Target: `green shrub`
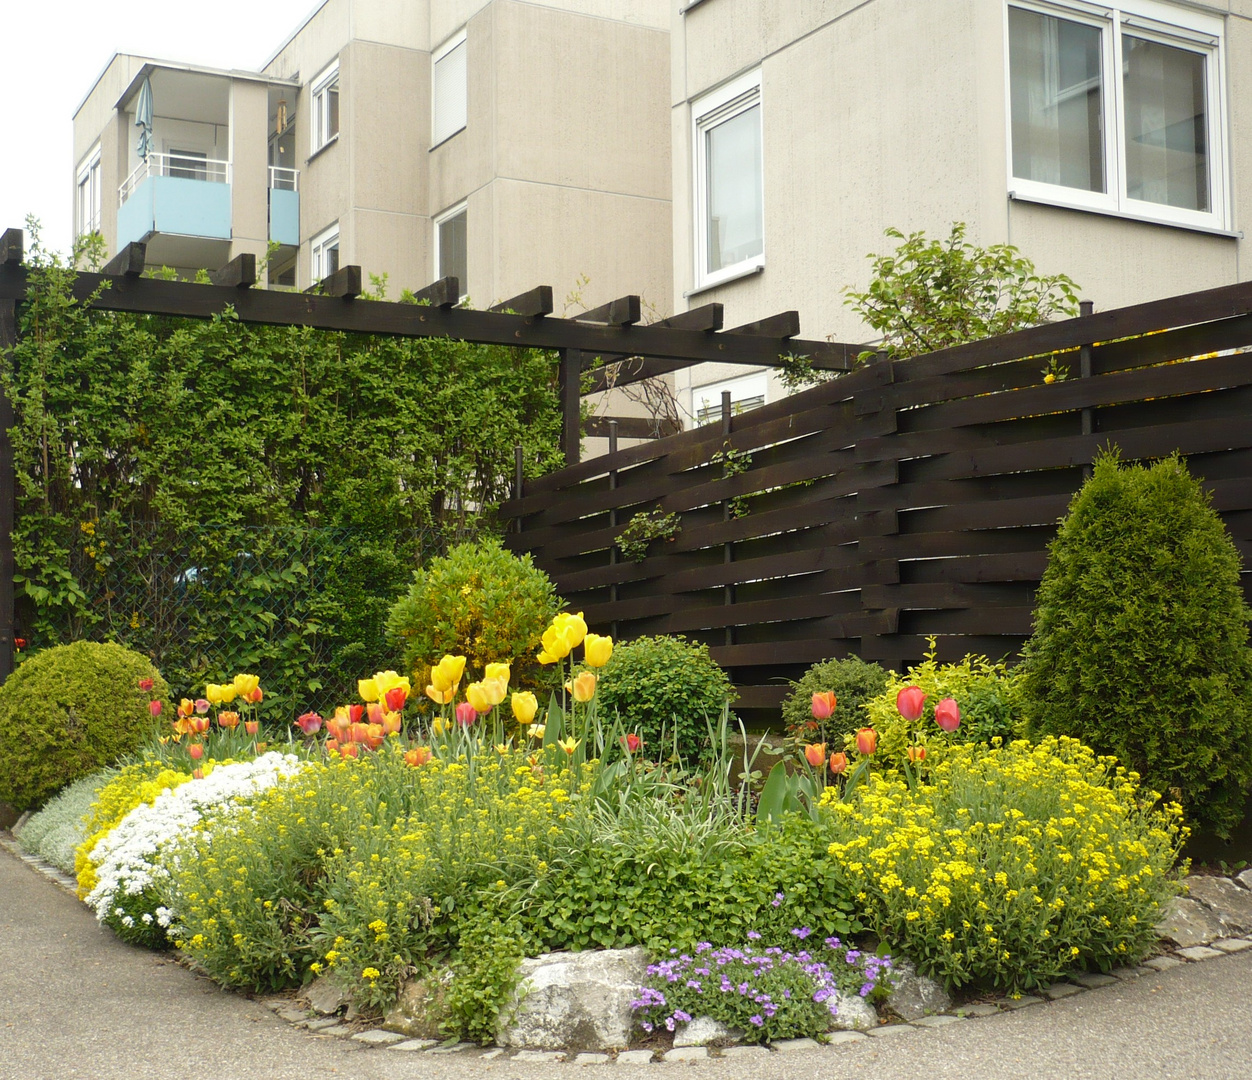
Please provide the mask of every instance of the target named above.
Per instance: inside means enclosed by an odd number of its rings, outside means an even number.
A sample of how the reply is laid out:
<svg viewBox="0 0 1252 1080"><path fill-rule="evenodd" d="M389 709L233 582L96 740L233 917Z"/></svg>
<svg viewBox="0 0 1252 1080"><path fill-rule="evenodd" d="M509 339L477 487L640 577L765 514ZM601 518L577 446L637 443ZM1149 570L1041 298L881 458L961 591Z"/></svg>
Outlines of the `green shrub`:
<svg viewBox="0 0 1252 1080"><path fill-rule="evenodd" d="M102 769L69 785L50 800L45 806L30 817L19 833L18 840L23 850L44 860L69 875L75 875L75 851L86 835L86 820L99 793L116 774L114 769Z"/></svg>
<svg viewBox="0 0 1252 1080"><path fill-rule="evenodd" d="M597 690L600 717L610 725L616 717L627 731L638 734L644 741L645 753L657 758L670 755L676 742L679 755L694 761L709 749L709 724L716 725L726 707L736 696L727 676L709 656L708 646L687 641L683 636L645 636L616 646L608 664L601 670Z"/></svg>
<svg viewBox="0 0 1252 1080"><path fill-rule="evenodd" d="M783 700L781 706L783 722L788 736L805 741L826 741L831 737L841 742L840 736L869 724L863 707L869 700L881 693L891 673L879 665L851 655L843 659L830 659L813 664L799 680L791 683L792 690ZM811 711L812 695L817 692L834 692L837 700L836 711L827 721L815 721Z"/></svg>
<svg viewBox="0 0 1252 1080"><path fill-rule="evenodd" d="M910 743L921 741L932 752L950 743L990 743L995 737L1007 741L1022 734L1024 719L1020 702L1020 674L982 656L968 655L958 663L940 664L935 660L935 639L930 637L928 650L922 663L911 667L904 675L891 674L881 692L866 703L866 722L878 732L877 761L898 765ZM924 711L916 722L905 721L897 709L897 694L903 687L917 685L925 694ZM960 712L960 726L949 735L936 725L934 715L937 702L949 697L956 701Z"/></svg>
<svg viewBox="0 0 1252 1080"><path fill-rule="evenodd" d="M168 693L164 680L146 657L114 644L78 642L41 651L26 661L0 686L0 799L22 809L39 805L61 788L108 765L140 745L153 723L149 708L150 697L164 699ZM154 679L152 694L138 688L140 679Z"/></svg>
<svg viewBox="0 0 1252 1080"><path fill-rule="evenodd" d="M1032 733L1071 734L1142 774L1145 784L1180 801L1189 820L1224 834L1238 823L1252 775L1252 655L1248 647L1248 609L1240 587L1240 558L1218 515L1182 460L1175 456L1150 467L1120 465L1114 453L1098 459L1092 476L1076 495L1055 539L1037 597L1034 634L1025 648L1024 701Z"/></svg>
<svg viewBox="0 0 1252 1080"><path fill-rule="evenodd" d="M1140 791L1126 772L1072 739L1048 737L1035 747L1023 739L1006 746L953 745L931 772L929 781L911 789L902 779L874 774L851 802L827 801L835 842L830 846L831 864L844 887L859 898L863 915L888 946L915 960L921 970L955 986L975 983L1023 990L1045 985L1071 970L1123 966L1133 963L1157 942L1155 927L1176 887L1173 867L1182 835L1177 804L1151 810L1156 795Z"/></svg>
<svg viewBox="0 0 1252 1080"><path fill-rule="evenodd" d="M515 556L504 549L498 540L491 538L477 542L461 544L415 573L410 591L393 606L388 622L388 634L403 645L406 666L415 674L418 690L426 685L430 666L446 654L467 656L466 681L479 677L489 662L508 662L512 665L510 682L513 687L532 687L542 682L537 656L541 635L560 605L551 581L543 571L535 567L529 555Z"/></svg>

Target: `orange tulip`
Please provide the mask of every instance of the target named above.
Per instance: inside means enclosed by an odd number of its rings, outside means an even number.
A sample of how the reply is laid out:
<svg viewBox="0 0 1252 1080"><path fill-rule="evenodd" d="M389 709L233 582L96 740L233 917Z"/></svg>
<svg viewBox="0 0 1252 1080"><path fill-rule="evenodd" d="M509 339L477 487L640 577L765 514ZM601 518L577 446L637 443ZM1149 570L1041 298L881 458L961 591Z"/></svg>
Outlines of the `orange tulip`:
<svg viewBox="0 0 1252 1080"><path fill-rule="evenodd" d="M924 706L925 696L924 692L916 684L900 689L897 695L897 710L904 719L910 722L916 721L922 714Z"/></svg>
<svg viewBox="0 0 1252 1080"><path fill-rule="evenodd" d="M909 746L907 749L908 760L912 763L922 762L926 757L927 753L925 746Z"/></svg>
<svg viewBox="0 0 1252 1080"><path fill-rule="evenodd" d="M815 768L821 767L826 762L827 745L824 743L807 744L804 748L804 756L809 765Z"/></svg>
<svg viewBox="0 0 1252 1080"><path fill-rule="evenodd" d="M368 722L372 724L381 724L384 713L384 707L377 701L372 701L366 707L366 711L368 718Z"/></svg>
<svg viewBox="0 0 1252 1080"><path fill-rule="evenodd" d="M834 713L836 705L836 695L830 691L813 693L811 701L811 711L814 718L818 720L826 720Z"/></svg>
<svg viewBox="0 0 1252 1080"><path fill-rule="evenodd" d="M856 747L859 753L867 756L871 755L875 752L877 743L877 732L871 728L861 728L856 734Z"/></svg>
<svg viewBox="0 0 1252 1080"><path fill-rule="evenodd" d="M829 764L830 770L837 775L846 771L849 763L846 753L842 752L835 752L830 755Z"/></svg>
<svg viewBox="0 0 1252 1080"><path fill-rule="evenodd" d="M432 750L427 746L412 748L404 754L404 759L409 766L418 767L429 763L432 759Z"/></svg>
<svg viewBox="0 0 1252 1080"><path fill-rule="evenodd" d="M381 727L382 726L384 736L400 732L402 727L402 719L399 713L390 711L383 714Z"/></svg>
<svg viewBox="0 0 1252 1080"><path fill-rule="evenodd" d="M205 774L203 768L197 768L192 771L192 778L200 780L204 779Z"/></svg>
<svg viewBox="0 0 1252 1080"><path fill-rule="evenodd" d="M220 726L232 730L236 728L240 720L239 713L232 711L223 711L218 714L217 720ZM197 725L201 719L207 724L207 717L205 718L197 718L190 721L193 726L193 730L198 730Z"/></svg>
<svg viewBox="0 0 1252 1080"><path fill-rule="evenodd" d="M257 735L259 728L259 721L253 720L244 721L244 726L246 734L251 735Z"/></svg>
<svg viewBox="0 0 1252 1080"><path fill-rule="evenodd" d="M594 695L597 681L596 676L590 672L582 672L572 680L571 692L575 702L584 703L590 701Z"/></svg>
<svg viewBox="0 0 1252 1080"><path fill-rule="evenodd" d="M191 743L187 749L192 760L198 760L202 759L204 751L204 745L201 743Z"/></svg>

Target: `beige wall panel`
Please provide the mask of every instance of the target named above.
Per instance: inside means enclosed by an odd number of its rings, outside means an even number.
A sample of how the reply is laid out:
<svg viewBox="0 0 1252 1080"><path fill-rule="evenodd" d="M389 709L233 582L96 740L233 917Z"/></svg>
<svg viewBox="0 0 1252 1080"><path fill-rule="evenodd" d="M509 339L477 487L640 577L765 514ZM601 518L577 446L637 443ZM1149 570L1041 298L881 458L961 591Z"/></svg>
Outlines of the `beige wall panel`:
<svg viewBox="0 0 1252 1080"><path fill-rule="evenodd" d="M618 21L668 30L670 23L670 0L536 0L530 6L584 14L607 20ZM430 44L434 49L490 4L493 0L430 0Z"/></svg>
<svg viewBox="0 0 1252 1080"><path fill-rule="evenodd" d="M388 44L411 49L429 50L430 0L352 0L351 28L354 39Z"/></svg>
<svg viewBox="0 0 1252 1080"><path fill-rule="evenodd" d="M264 253L268 242L268 160L267 149L268 127L268 88L260 83L233 81L231 85L228 152L232 163L231 178L233 256L248 251Z"/></svg>
<svg viewBox="0 0 1252 1080"><path fill-rule="evenodd" d="M430 190L428 212L431 217L440 214L489 182L495 174L497 126L495 112L495 92L496 34L493 10L488 10L472 20L467 29L467 120L466 127L426 153ZM424 122L425 144L429 144L430 108L428 103ZM430 100L429 72L427 78L426 101Z"/></svg>
<svg viewBox="0 0 1252 1080"><path fill-rule="evenodd" d="M264 69L266 73L288 78L299 76L305 85L333 60L351 36L351 17L353 0L328 0Z"/></svg>
<svg viewBox="0 0 1252 1080"><path fill-rule="evenodd" d="M341 133L349 145L354 185L353 202L356 208L411 214L425 213L427 202L426 180L429 121L429 62L427 53L357 41L352 46L352 126Z"/></svg>
<svg viewBox="0 0 1252 1080"><path fill-rule="evenodd" d="M564 298L575 288L581 276L590 279L581 291L585 307L593 307L625 294L637 293L661 315L668 314L671 291L669 269L670 208L667 202L501 179L492 184L496 252L490 296L484 295L475 281L475 262L469 263L475 306L486 306L541 284L551 284L558 313L562 310ZM472 261L475 251L474 203L471 199L469 226Z"/></svg>
<svg viewBox="0 0 1252 1080"><path fill-rule="evenodd" d="M300 232L304 250L301 257L302 282L307 282L309 267L307 241L347 214L351 205L351 150L347 134L353 127L353 111L352 50L349 46L340 53L340 136L310 157L311 133L311 100L308 83L302 87L296 113L296 160L300 163ZM349 250L341 245L341 258L344 263L354 261Z"/></svg>
<svg viewBox="0 0 1252 1080"><path fill-rule="evenodd" d="M1227 20L1227 40L1228 126L1231 136L1230 184L1233 228L1238 231L1247 230L1252 219L1252 208L1247 205L1252 196L1252 23L1249 19L1232 17ZM1247 265L1242 237L1237 243L1240 255L1238 279L1245 280L1252 276L1252 266ZM1248 14L1252 16L1252 0L1247 1Z"/></svg>
<svg viewBox="0 0 1252 1080"><path fill-rule="evenodd" d="M341 231L351 226L352 252L363 253L363 261L358 256L345 261L360 262L366 284L370 274L387 275L387 298L397 300L405 288L415 291L430 283L427 220L411 215L386 213L357 209L350 214L347 222L341 224Z"/></svg>
<svg viewBox="0 0 1252 1080"><path fill-rule="evenodd" d="M116 102L144 62L143 58L125 54L118 54L113 57L73 117L73 155L76 168L89 150L93 147L99 135L114 113Z"/></svg>
<svg viewBox="0 0 1252 1080"><path fill-rule="evenodd" d="M496 6L496 96L499 131L497 174L514 178L670 199L668 120L668 35L662 31L502 0Z"/></svg>

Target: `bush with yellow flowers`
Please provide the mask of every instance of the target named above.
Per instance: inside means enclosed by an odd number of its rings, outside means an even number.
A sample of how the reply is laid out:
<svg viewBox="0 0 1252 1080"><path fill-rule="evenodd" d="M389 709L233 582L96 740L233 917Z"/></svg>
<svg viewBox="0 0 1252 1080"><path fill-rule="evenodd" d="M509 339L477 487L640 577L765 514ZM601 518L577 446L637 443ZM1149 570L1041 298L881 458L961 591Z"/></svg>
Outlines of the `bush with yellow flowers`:
<svg viewBox="0 0 1252 1080"><path fill-rule="evenodd" d="M1072 739L1048 737L1036 746L1024 741L990 747L952 745L924 782L912 787L895 775L872 774L856 800L840 801L832 788L825 802L834 838L829 849L867 921L891 948L915 959L921 969L953 987L974 983L1018 990L1045 985L1071 970L1107 969L1136 961L1152 944L1163 906L1176 892L1174 865L1184 834L1177 805L1156 806L1157 796L1138 787L1138 777Z"/></svg>

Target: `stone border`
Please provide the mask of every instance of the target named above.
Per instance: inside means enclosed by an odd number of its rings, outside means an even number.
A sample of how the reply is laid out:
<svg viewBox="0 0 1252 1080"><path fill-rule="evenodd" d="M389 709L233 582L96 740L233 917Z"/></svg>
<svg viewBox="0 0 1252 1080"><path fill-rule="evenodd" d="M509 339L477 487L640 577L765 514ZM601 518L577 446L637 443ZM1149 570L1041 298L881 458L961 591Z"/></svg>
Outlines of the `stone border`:
<svg viewBox="0 0 1252 1080"><path fill-rule="evenodd" d="M867 1031L833 1031L822 1042L808 1038L781 1040L769 1046L745 1044L721 1048L683 1047L662 1052L643 1049L604 1053L522 1050L482 1047L474 1043L452 1040L415 1039L378 1028L360 1028L337 1016L326 1016L298 1007L292 997L273 996L255 999L279 1018L316 1036L340 1038L364 1047L395 1052L438 1056L478 1051L478 1061L502 1060L526 1063L567 1063L577 1065L683 1063L835 1048L876 1038L895 1038L1019 1010L1166 971L1190 963L1208 961L1252 949L1252 934L1215 938L1205 943L1173 948L1137 966L1115 969L1110 974L1082 973L1053 984L1034 995L1005 998L992 1003L965 1005L907 1023L884 1024ZM0 830L0 846L77 898L77 883L55 867L23 851L9 833ZM1243 872L1236 883L1252 890L1252 871Z"/></svg>

